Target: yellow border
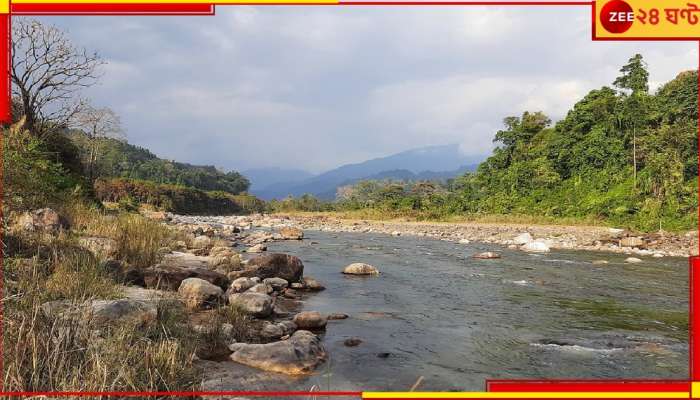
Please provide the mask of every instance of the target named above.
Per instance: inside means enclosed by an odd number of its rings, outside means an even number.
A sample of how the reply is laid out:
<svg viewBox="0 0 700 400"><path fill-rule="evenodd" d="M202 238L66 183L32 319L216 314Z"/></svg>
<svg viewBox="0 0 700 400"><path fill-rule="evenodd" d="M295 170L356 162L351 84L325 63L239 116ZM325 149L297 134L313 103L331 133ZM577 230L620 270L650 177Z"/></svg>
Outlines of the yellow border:
<svg viewBox="0 0 700 400"><path fill-rule="evenodd" d="M190 4L246 4L250 3L259 4L278 4L297 3L301 2L305 3L322 4L338 4L339 0L13 0L12 3L19 4L34 4L38 3L49 4L111 4L115 3L126 4L181 4L185 3ZM0 5L0 12L2 12L2 5Z"/></svg>
<svg viewBox="0 0 700 400"><path fill-rule="evenodd" d="M650 398L663 399L686 399L690 398L690 392L363 392L362 397L365 399L409 399L413 398L436 399L522 399L545 398L588 399L605 398L628 399L646 399Z"/></svg>

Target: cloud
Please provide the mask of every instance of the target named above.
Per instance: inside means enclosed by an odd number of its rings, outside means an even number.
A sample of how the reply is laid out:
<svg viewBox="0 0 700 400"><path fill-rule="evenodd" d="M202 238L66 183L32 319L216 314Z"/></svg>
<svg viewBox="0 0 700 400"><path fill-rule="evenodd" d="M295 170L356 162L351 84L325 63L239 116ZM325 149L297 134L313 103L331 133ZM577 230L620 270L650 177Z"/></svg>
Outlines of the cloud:
<svg viewBox="0 0 700 400"><path fill-rule="evenodd" d="M594 42L590 40L590 7L326 7L281 6L277 7L221 6L214 17L50 17L42 18L68 29L75 43L98 51L109 61L102 83L87 93L98 105L111 107L120 114L131 141L164 157L188 162L214 164L229 170L273 165L317 171L422 146L459 142L465 154L487 154L492 147L492 138L506 116L519 114L526 110L541 110L554 119L561 118L574 103L592 89L611 84L630 55L642 53L649 64L652 88L674 78L680 71L698 67L696 43Z"/></svg>

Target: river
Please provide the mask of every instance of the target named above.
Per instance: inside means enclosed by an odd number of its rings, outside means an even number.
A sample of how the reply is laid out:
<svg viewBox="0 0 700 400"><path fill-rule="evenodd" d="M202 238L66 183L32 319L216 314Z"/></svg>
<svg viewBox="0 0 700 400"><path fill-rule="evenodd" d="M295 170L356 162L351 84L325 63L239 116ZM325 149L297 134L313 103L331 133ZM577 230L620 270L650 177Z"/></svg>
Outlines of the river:
<svg viewBox="0 0 700 400"><path fill-rule="evenodd" d="M311 377L296 380L284 389L307 390L407 390L422 376L420 390L483 391L486 378L663 378L688 379L688 260L683 258L644 258L640 264L626 264L624 255L578 251L553 251L547 254L532 254L479 243L465 244L406 236L397 237L367 233L330 233L307 231L305 241L274 242L268 251L295 254L304 261L306 275L315 277L327 287L325 291L305 296L303 310L348 314L351 318L329 322L323 339L331 358ZM345 276L339 272L351 262L366 262L380 269L381 275L374 277ZM470 258L473 253L494 250L502 255L502 259L482 260ZM362 338L360 346L348 347L342 343L349 337ZM608 264L593 264L593 260L607 260Z"/></svg>

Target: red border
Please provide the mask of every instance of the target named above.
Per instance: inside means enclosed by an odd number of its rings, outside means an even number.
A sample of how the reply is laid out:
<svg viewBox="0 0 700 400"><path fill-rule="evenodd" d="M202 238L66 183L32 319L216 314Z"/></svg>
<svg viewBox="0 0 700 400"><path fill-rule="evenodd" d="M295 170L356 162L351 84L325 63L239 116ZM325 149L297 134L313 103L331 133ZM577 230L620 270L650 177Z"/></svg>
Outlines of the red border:
<svg viewBox="0 0 700 400"><path fill-rule="evenodd" d="M700 257L690 257L689 262L689 380L524 380L486 380L486 390L493 392L565 392L569 391L602 392L691 392L691 382L700 380L700 346L700 340L694 340L695 334L700 332L700 313L692 312L700 307L700 295L694 295L700 284L700 274L695 274L694 269L700 266ZM104 4L53 4L40 4L11 4L10 13L0 16L0 66L5 69L5 79L0 80L0 92L5 92L4 96L0 95L0 122L5 123L11 122L10 43L11 14L24 15L215 15L215 4L126 4L122 3ZM596 38L595 1L578 1L574 2L556 1L459 1L455 2L443 1L432 2L428 1L342 1L336 4L300 3L276 4L239 3L229 5L304 5L379 6L466 6L471 5L492 6L591 6L591 40L596 41L696 41L700 42L700 38L681 37L675 38ZM79 397L104 396L136 397L171 396L190 397L213 396L289 397L334 396L362 397L362 392L350 391L304 392L297 391L261 392L237 391L201 391L117 392L0 392L0 396L14 397L19 396ZM2 346L0 346L0 372L2 369ZM2 271L0 267L0 294L2 291ZM2 317L2 302L0 302L0 321ZM698 140L700 145L700 120L698 126L699 131ZM2 337L2 324L0 324L0 340ZM700 89L700 76L697 83Z"/></svg>
<svg viewBox="0 0 700 400"><path fill-rule="evenodd" d="M210 16L215 14L215 6L212 4L181 4L177 3L173 4L81 4L24 3L20 4L11 4L11 15L18 15L129 15L204 15Z"/></svg>

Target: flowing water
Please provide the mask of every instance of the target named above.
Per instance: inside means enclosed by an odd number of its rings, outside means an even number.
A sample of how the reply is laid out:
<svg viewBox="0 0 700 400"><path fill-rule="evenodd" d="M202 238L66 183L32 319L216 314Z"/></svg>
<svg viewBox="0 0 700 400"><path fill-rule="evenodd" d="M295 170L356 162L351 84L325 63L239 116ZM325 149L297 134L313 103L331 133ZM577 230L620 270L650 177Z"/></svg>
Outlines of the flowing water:
<svg viewBox="0 0 700 400"><path fill-rule="evenodd" d="M305 296L303 310L349 314L349 319L329 322L323 338L331 359L312 377L294 381L293 389L306 390L313 385L322 390L407 390L423 375L420 390L483 390L487 378L667 378L686 379L688 372L688 260L676 258L646 258L640 264L626 264L624 255L575 251L553 251L549 254L537 255L484 244L462 244L409 236L395 237L363 233L328 233L307 231L304 242L276 242L268 250L298 255L305 263L305 274L317 278L327 287L326 291ZM345 276L339 272L351 262L366 262L379 268L382 275L374 277ZM502 259L480 260L471 258L472 253L494 250L502 254ZM343 343L348 337L360 337L363 343L356 347L346 347ZM595 265L593 260L607 260L609 264Z"/></svg>

